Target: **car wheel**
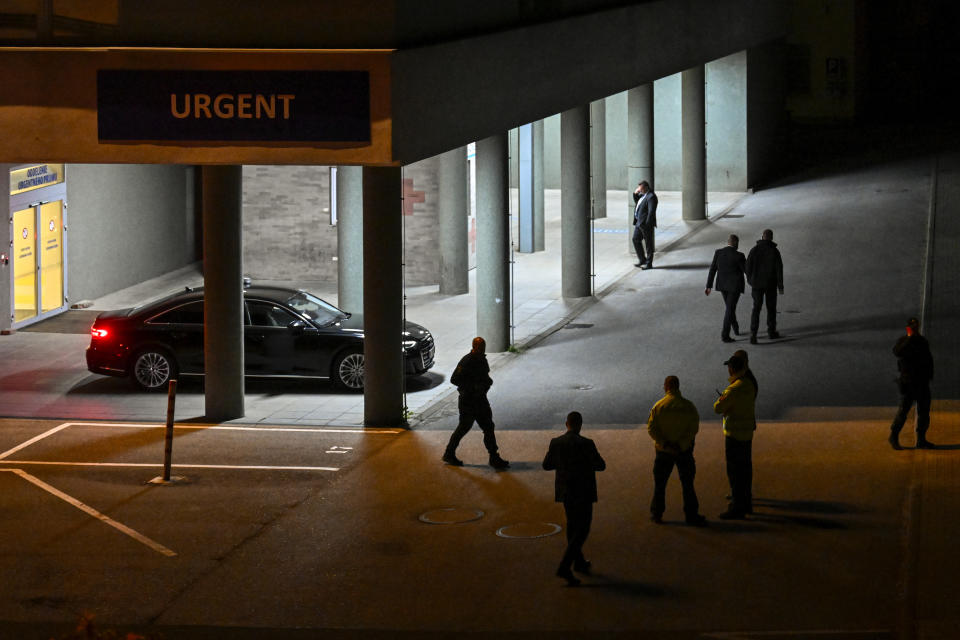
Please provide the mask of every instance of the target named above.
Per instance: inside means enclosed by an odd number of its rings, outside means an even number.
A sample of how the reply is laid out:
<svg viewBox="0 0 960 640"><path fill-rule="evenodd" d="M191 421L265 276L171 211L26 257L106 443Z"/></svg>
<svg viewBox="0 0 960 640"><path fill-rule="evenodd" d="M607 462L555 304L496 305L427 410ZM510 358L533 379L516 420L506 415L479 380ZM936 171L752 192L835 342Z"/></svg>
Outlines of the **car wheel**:
<svg viewBox="0 0 960 640"><path fill-rule="evenodd" d="M362 351L357 349L351 349L340 355L335 361L333 366L332 377L336 385L342 388L353 391L362 391L364 384L364 355Z"/></svg>
<svg viewBox="0 0 960 640"><path fill-rule="evenodd" d="M135 384L145 390L155 390L165 388L170 380L176 376L177 368L175 361L165 350L157 348L144 349L135 356L131 375Z"/></svg>

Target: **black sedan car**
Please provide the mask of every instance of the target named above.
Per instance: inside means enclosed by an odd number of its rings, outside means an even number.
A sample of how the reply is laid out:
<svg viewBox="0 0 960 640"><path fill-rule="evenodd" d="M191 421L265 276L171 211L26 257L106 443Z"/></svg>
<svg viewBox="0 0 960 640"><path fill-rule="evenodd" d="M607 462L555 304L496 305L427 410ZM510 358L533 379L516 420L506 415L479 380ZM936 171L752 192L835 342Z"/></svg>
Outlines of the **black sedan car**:
<svg viewBox="0 0 960 640"><path fill-rule="evenodd" d="M247 286L244 290L244 313L245 375L253 377L330 379L342 389L361 391L364 381L363 329L359 322L348 313L303 290L263 286ZM115 376L129 376L141 388L151 390L165 387L171 378L204 374L204 317L203 288L187 290L139 307L100 313L91 328L91 342L86 352L87 368L94 373ZM435 344L430 332L419 325L407 321L402 337L406 374L413 375L424 373L434 364Z"/></svg>

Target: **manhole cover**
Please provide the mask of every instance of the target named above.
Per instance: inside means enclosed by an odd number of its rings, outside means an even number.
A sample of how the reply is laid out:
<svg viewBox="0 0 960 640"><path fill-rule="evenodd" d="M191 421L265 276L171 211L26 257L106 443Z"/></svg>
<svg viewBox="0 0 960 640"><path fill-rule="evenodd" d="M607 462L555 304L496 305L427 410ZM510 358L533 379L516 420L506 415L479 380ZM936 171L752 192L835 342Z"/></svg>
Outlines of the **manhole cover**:
<svg viewBox="0 0 960 640"><path fill-rule="evenodd" d="M496 535L503 538L520 539L529 539L547 537L558 533L563 529L559 524L551 523L519 523L502 527L496 531Z"/></svg>
<svg viewBox="0 0 960 640"><path fill-rule="evenodd" d="M564 326L564 329L584 329L591 328L595 325L588 323L569 323Z"/></svg>
<svg viewBox="0 0 960 640"><path fill-rule="evenodd" d="M484 516L484 512L480 510L460 508L458 507L447 507L445 508L435 509L424 513L419 516L419 520L425 523L432 524L454 524L468 522L478 520Z"/></svg>

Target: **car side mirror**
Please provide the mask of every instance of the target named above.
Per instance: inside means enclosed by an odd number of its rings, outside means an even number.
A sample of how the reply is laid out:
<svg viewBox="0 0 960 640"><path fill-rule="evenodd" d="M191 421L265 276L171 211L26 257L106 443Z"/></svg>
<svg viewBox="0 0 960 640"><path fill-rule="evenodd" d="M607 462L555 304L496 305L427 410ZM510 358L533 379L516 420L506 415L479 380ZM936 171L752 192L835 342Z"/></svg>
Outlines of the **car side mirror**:
<svg viewBox="0 0 960 640"><path fill-rule="evenodd" d="M287 329L293 333L298 334L303 333L306 326L303 320L296 319L287 324Z"/></svg>

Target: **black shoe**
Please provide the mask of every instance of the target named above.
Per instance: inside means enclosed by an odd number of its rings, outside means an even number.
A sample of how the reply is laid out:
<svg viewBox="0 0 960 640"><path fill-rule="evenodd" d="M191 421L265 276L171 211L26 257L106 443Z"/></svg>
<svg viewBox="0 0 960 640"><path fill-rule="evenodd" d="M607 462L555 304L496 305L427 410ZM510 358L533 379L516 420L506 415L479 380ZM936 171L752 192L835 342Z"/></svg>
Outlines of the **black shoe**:
<svg viewBox="0 0 960 640"><path fill-rule="evenodd" d="M652 263L648 263L641 266L642 271L643 270L646 270L653 269L653 267Z"/></svg>
<svg viewBox="0 0 960 640"><path fill-rule="evenodd" d="M442 458L442 461L447 464L453 466L463 466L464 464L462 460L458 458L452 453L445 453Z"/></svg>
<svg viewBox="0 0 960 640"><path fill-rule="evenodd" d="M735 342L735 340L728 336L722 336L721 338L722 342L727 343L731 343Z"/></svg>
<svg viewBox="0 0 960 640"><path fill-rule="evenodd" d="M751 334L750 339L750 344L757 344L757 335L755 334Z"/></svg>
<svg viewBox="0 0 960 640"><path fill-rule="evenodd" d="M490 456L489 461L489 465L495 469L500 470L505 469L509 467L509 462L504 459L497 454Z"/></svg>
<svg viewBox="0 0 960 640"><path fill-rule="evenodd" d="M634 264L636 265L634 266L639 267L643 267L643 265L644 263L639 262Z"/></svg>
<svg viewBox="0 0 960 640"><path fill-rule="evenodd" d="M589 575L591 572L592 562L585 560L581 562L575 562L573 566L573 570L577 572L582 574Z"/></svg>
<svg viewBox="0 0 960 640"><path fill-rule="evenodd" d="M745 514L742 510L729 508L724 512L719 514L718 518L724 520L731 520L735 519L740 520L745 519Z"/></svg>
<svg viewBox="0 0 960 640"><path fill-rule="evenodd" d="M935 449L937 445L925 439L920 439L916 444L916 449Z"/></svg>
<svg viewBox="0 0 960 640"><path fill-rule="evenodd" d="M781 334L779 332L775 331L769 331L767 336L771 339L777 339L781 338Z"/></svg>
<svg viewBox="0 0 960 640"><path fill-rule="evenodd" d="M898 435L891 434L888 439L889 443L894 450L902 450L903 448L899 443Z"/></svg>
<svg viewBox="0 0 960 640"><path fill-rule="evenodd" d="M559 567L556 573L557 576L566 580L567 581L567 585L572 587L579 586L581 582L572 572L569 568L565 567Z"/></svg>
<svg viewBox="0 0 960 640"><path fill-rule="evenodd" d="M697 515L687 516L685 520L687 524L693 526L698 527L702 527L707 526L707 520L704 515L699 514L695 514Z"/></svg>
<svg viewBox="0 0 960 640"><path fill-rule="evenodd" d="M738 325L732 325L732 329L734 334L737 336L741 335L740 334L739 327Z"/></svg>
<svg viewBox="0 0 960 640"><path fill-rule="evenodd" d="M655 513L651 513L650 519L653 523L658 524L663 524L662 516L663 515Z"/></svg>

